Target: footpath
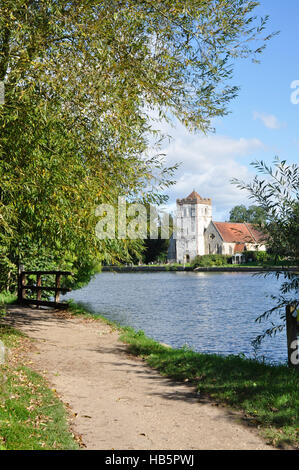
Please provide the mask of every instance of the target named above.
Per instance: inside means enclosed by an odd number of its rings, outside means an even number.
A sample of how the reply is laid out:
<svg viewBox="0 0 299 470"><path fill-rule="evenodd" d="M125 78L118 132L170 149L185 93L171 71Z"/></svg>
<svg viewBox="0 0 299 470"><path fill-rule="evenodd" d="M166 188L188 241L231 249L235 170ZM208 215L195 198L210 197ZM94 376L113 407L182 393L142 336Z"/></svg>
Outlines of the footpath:
<svg viewBox="0 0 299 470"><path fill-rule="evenodd" d="M22 308L13 306L8 308L7 323L23 332L34 340L32 351L28 352L31 367L45 376L51 387L55 389L61 399L71 410L72 418L70 424L73 432L80 436L86 449L144 450L196 450L209 449L258 450L271 449L258 434L257 430L242 423L241 414L202 399L196 393L195 388L187 384L178 383L164 377L147 366L142 359L134 357L128 353L127 346L119 340L119 332L100 320L92 320L61 313L53 310Z"/></svg>

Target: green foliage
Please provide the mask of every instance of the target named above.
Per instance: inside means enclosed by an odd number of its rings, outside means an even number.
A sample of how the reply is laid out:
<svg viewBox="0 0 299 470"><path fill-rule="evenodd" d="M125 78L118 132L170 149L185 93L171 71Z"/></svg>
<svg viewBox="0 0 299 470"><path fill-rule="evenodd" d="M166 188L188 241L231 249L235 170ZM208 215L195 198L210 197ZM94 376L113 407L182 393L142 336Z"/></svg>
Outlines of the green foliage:
<svg viewBox="0 0 299 470"><path fill-rule="evenodd" d="M144 250L143 260L145 264L148 264L152 262L166 262L167 260L167 252L169 244L169 240L165 239L157 238L159 239L152 239L148 238L150 239L145 240L144 244L145 252Z"/></svg>
<svg viewBox="0 0 299 470"><path fill-rule="evenodd" d="M11 293L8 291L3 291L5 292L0 292L0 319L6 315L6 305L11 304L16 302L17 298L15 294Z"/></svg>
<svg viewBox="0 0 299 470"><path fill-rule="evenodd" d="M230 222L239 223L245 222L254 224L258 224L260 225L266 222L266 216L267 216L266 212L263 208L256 205L252 205L247 208L243 205L236 205L230 212Z"/></svg>
<svg viewBox="0 0 299 470"><path fill-rule="evenodd" d="M8 291L12 291L16 290L17 284L17 271L16 264L10 259L8 251L8 247L4 246L0 247L0 290L5 289Z"/></svg>
<svg viewBox="0 0 299 470"><path fill-rule="evenodd" d="M243 253L245 257L245 261L247 262L251 261L261 265L272 261L274 262L275 260L273 256L267 252L263 251L246 251Z"/></svg>
<svg viewBox="0 0 299 470"><path fill-rule="evenodd" d="M223 266L229 264L230 261L231 263L231 256L222 255L218 254L212 254L208 255L204 255L200 256L199 255L195 257L191 264L192 268L200 267L219 266Z"/></svg>
<svg viewBox="0 0 299 470"><path fill-rule="evenodd" d="M288 165L287 163L276 158L273 167L266 165L264 161L252 163L258 171L267 177L260 179L257 175L252 182L248 184L237 180L232 180L240 188L249 191L251 199L255 200L267 215L267 221L260 226L260 230L264 233L264 238L273 259L282 266L284 263L294 267L299 267L299 246L298 242L299 224L299 169L298 164ZM279 295L272 296L276 305L257 318L259 322L270 317L273 312L278 310L280 314L280 323L274 325L263 334L256 338L256 342L260 342L266 335L274 335L279 331L283 331L285 324L285 307L290 304L296 309L299 305L299 275L298 268L291 271L283 271L278 267L275 273L276 277L282 281Z"/></svg>
<svg viewBox="0 0 299 470"><path fill-rule="evenodd" d="M1 270L0 289L15 287L15 265L20 260L26 269L35 267L70 269L76 273L76 283L86 282L95 268L95 264L124 262L141 257L143 243L139 240L114 239L98 240L95 234L97 219L94 212L98 204L107 203L116 206L118 195L124 195L129 202L137 201L157 204L166 201L163 193L173 182L174 167L165 169L160 149L161 136L151 118L155 111L159 120L173 114L191 129L207 131L211 128L211 118L227 114L229 101L236 96L237 87L231 85L234 57L258 57L270 36L265 37L266 19L257 20L253 13L257 3L244 0L218 0L211 2L161 0L157 6L154 2L132 0L125 2L107 0L82 2L49 0L34 2L27 0L3 0L0 6L0 80L5 80L5 104L0 106L0 256Z"/></svg>
<svg viewBox="0 0 299 470"><path fill-rule="evenodd" d="M258 251L254 253L255 259L260 264L268 262L270 259L271 261L271 255L269 253L261 251Z"/></svg>
<svg viewBox="0 0 299 470"><path fill-rule="evenodd" d="M151 239L149 238L144 241L144 247L143 260L145 264L152 262L167 262L167 255L169 244L169 240L161 238L159 233L159 238L155 239ZM160 228L159 231L160 233Z"/></svg>

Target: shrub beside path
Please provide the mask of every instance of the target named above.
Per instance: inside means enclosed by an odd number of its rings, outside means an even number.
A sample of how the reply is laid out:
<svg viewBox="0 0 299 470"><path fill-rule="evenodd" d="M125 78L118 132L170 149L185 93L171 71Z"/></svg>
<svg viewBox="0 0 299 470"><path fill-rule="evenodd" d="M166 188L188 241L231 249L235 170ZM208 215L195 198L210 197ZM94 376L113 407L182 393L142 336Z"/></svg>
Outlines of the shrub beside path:
<svg viewBox="0 0 299 470"><path fill-rule="evenodd" d="M12 306L8 308L7 323L22 331L35 340L28 359L32 362L31 367L44 375L52 387L56 390L62 401L70 407L72 416L71 426L75 434L79 435L86 449L101 449L138 450L145 449L166 450L239 449L257 450L272 449L258 434L257 430L242 423L241 414L201 399L191 385L179 383L164 377L147 366L142 359L134 357L128 353L126 345L119 341L119 332L100 320L92 320L48 310L24 308Z"/></svg>

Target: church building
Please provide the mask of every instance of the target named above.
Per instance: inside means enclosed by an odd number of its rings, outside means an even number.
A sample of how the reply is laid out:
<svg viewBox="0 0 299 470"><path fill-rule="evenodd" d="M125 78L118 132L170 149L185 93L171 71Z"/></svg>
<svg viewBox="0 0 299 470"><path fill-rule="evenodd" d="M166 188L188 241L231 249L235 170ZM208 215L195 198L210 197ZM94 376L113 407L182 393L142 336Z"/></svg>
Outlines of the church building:
<svg viewBox="0 0 299 470"><path fill-rule="evenodd" d="M203 198L194 190L190 195L182 199L177 199L176 204L175 232L173 237L171 238L168 253L168 258L169 262L187 263L193 260L197 255L216 254L230 255L239 263L242 259L242 254L246 251L266 251L266 247L263 241L263 234L256 229L252 224L246 223L216 222L212 220L212 203L210 198Z"/></svg>

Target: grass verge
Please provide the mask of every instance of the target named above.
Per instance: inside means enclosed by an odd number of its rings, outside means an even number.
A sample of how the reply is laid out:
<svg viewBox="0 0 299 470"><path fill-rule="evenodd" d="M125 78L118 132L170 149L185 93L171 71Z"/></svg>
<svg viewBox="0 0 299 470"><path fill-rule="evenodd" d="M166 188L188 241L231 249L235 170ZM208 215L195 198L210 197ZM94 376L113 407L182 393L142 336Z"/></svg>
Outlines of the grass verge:
<svg viewBox="0 0 299 470"><path fill-rule="evenodd" d="M118 324L108 319L104 316L100 314L95 314L84 305L79 303L75 302L71 299L67 301L68 310L66 311L69 312L72 316L76 316L93 321L100 320L115 329L122 329L121 325Z"/></svg>
<svg viewBox="0 0 299 470"><path fill-rule="evenodd" d="M24 353L29 346L30 340L20 332L0 323L0 339L4 344L9 353L6 352L6 362L0 366L0 450L71 450L80 448L69 429L67 418L67 413L62 403L41 376L25 365L22 358Z"/></svg>
<svg viewBox="0 0 299 470"><path fill-rule="evenodd" d="M8 292L0 292L0 319L1 317L1 316L5 315L6 309L5 310L5 305L14 303L17 299L17 297L15 294Z"/></svg>
<svg viewBox="0 0 299 470"><path fill-rule="evenodd" d="M279 447L292 446L299 449L299 373L285 366L273 366L237 356L223 356L197 353L189 349L173 349L165 346L147 337L142 331L136 332L131 328L124 328L120 339L129 345L130 352L143 357L150 366L156 369L162 374L178 380L193 382L200 394L243 411L248 421L252 424L261 428L268 442Z"/></svg>
<svg viewBox="0 0 299 470"><path fill-rule="evenodd" d="M141 357L152 367L158 370L161 374L177 380L193 383L201 396L208 397L214 401L228 405L243 412L247 423L260 428L263 435L269 443L278 447L288 447L299 448L299 373L283 365L279 366L270 365L238 356L224 356L197 353L187 348L175 349L162 345L145 335L143 331L136 331L129 327L122 327L108 320L101 315L94 315L78 304L70 302L70 310L72 314L86 316L87 318L100 319L119 329L120 333L120 339L127 344L131 353Z"/></svg>

